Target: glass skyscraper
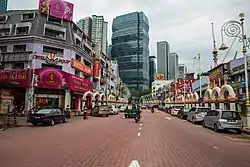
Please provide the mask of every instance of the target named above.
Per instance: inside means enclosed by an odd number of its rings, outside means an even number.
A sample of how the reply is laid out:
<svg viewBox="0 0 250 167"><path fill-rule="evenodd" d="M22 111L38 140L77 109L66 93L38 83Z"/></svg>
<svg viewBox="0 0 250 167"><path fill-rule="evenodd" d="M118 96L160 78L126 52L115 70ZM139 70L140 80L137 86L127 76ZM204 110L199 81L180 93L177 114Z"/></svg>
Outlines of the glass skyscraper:
<svg viewBox="0 0 250 167"><path fill-rule="evenodd" d="M149 23L148 19L143 12L134 12L124 15L118 16L113 20L112 29L112 46L111 55L112 59L114 59L118 61L120 72L120 76L123 82L128 85L132 93L139 90L144 90L149 88L149 33L148 35L149 29Z"/></svg>
<svg viewBox="0 0 250 167"><path fill-rule="evenodd" d="M8 0L0 0L0 12L3 12L7 10L7 6Z"/></svg>

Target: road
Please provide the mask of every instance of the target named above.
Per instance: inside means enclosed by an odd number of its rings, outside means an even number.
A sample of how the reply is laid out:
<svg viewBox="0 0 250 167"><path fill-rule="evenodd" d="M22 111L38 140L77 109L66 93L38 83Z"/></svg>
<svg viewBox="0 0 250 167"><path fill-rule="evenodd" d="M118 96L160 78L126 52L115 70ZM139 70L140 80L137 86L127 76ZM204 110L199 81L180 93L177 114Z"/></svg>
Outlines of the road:
<svg viewBox="0 0 250 167"><path fill-rule="evenodd" d="M112 116L108 118L91 118L88 120L82 120L78 118L66 124L59 124L54 126L24 127L16 128L0 132L0 166L3 167L128 167L133 160L137 161L141 167L237 167L250 167L250 161L249 155L250 151L250 143L231 140L226 137L233 134L220 134L212 131L176 118L172 118L167 113L157 112L153 114L149 112L143 111L141 123L136 124L132 119L124 119L122 115Z"/></svg>

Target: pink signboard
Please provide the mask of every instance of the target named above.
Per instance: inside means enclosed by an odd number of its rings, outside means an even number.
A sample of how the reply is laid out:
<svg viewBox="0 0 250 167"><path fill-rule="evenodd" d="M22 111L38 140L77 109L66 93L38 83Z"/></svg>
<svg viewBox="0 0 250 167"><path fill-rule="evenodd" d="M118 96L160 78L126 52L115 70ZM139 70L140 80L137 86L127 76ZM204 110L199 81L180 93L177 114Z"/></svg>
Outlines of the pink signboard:
<svg viewBox="0 0 250 167"><path fill-rule="evenodd" d="M43 68L39 69L36 69L35 71L36 77L34 86L37 87L47 88L54 89L63 89L68 88L72 90L72 91L81 92L85 92L91 90L91 81L87 80L71 74L65 72L54 68Z"/></svg>
<svg viewBox="0 0 250 167"><path fill-rule="evenodd" d="M31 81L31 77L30 77L32 74L31 70L1 70L0 73L0 84L2 84L7 83L5 84L16 86L14 85L21 87L27 87L31 84L29 84Z"/></svg>
<svg viewBox="0 0 250 167"><path fill-rule="evenodd" d="M71 21L73 20L73 14L74 4L70 3L66 1L60 0L39 0L39 10L40 12L48 14L55 17Z"/></svg>

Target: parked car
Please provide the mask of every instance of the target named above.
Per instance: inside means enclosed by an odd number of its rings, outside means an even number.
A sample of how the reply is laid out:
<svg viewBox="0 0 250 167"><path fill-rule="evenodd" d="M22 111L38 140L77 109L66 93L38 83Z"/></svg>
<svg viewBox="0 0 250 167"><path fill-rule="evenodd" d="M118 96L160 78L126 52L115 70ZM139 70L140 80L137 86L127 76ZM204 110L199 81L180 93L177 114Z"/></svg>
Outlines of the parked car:
<svg viewBox="0 0 250 167"><path fill-rule="evenodd" d="M170 114L171 114L171 111L173 107L168 107L166 110L167 113Z"/></svg>
<svg viewBox="0 0 250 167"><path fill-rule="evenodd" d="M93 116L103 116L108 117L110 113L110 110L108 105L103 105L99 106L96 106L91 110L90 115Z"/></svg>
<svg viewBox="0 0 250 167"><path fill-rule="evenodd" d="M64 122L65 124L68 121L66 115L59 109L43 108L45 109L41 109L34 113L29 115L27 122L28 122L34 125L43 124L50 124L52 126L56 123Z"/></svg>
<svg viewBox="0 0 250 167"><path fill-rule="evenodd" d="M133 105L128 105L125 110L124 114L125 118L134 118L136 115L136 110L140 109L132 106Z"/></svg>
<svg viewBox="0 0 250 167"><path fill-rule="evenodd" d="M124 105L120 107L120 112L125 112L125 110L127 106L125 105Z"/></svg>
<svg viewBox="0 0 250 167"><path fill-rule="evenodd" d="M221 130L234 130L239 134L243 133L242 132L243 126L243 122L239 113L240 112L228 110L210 110L204 118L203 125L203 127L208 127L213 128L215 132L217 132Z"/></svg>
<svg viewBox="0 0 250 167"><path fill-rule="evenodd" d="M113 105L109 106L111 116L112 115L118 115L119 111L119 108L117 107L114 106L116 105Z"/></svg>
<svg viewBox="0 0 250 167"><path fill-rule="evenodd" d="M207 113L209 110L210 112L210 108L206 107L194 107L190 109L188 113L187 120L188 121L190 121L195 124L196 123L200 123L202 122L204 117Z"/></svg>
<svg viewBox="0 0 250 167"><path fill-rule="evenodd" d="M188 113L190 109L186 108L181 108L177 116L177 117L181 119L185 119L186 121L188 114Z"/></svg>
<svg viewBox="0 0 250 167"><path fill-rule="evenodd" d="M142 104L141 109L147 109L148 107L144 105L143 106Z"/></svg>
<svg viewBox="0 0 250 167"><path fill-rule="evenodd" d="M173 116L177 116L179 112L183 107L184 109L184 106L174 106L171 110L171 115Z"/></svg>

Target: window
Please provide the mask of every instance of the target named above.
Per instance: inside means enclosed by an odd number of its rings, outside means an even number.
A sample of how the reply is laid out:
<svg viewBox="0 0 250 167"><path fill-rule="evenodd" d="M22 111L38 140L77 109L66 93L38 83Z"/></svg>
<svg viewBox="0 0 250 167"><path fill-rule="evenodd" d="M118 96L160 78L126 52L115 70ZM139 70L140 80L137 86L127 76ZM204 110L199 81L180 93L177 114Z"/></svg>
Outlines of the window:
<svg viewBox="0 0 250 167"><path fill-rule="evenodd" d="M234 119L241 120L241 118L238 112L232 111L223 111L222 114L221 118L224 119Z"/></svg>
<svg viewBox="0 0 250 167"><path fill-rule="evenodd" d="M29 33L29 27L27 26L25 27L16 27L16 31L15 35L28 35Z"/></svg>
<svg viewBox="0 0 250 167"><path fill-rule="evenodd" d="M8 19L9 16L5 16L7 15L3 16L0 16L0 23L6 23Z"/></svg>
<svg viewBox="0 0 250 167"><path fill-rule="evenodd" d="M2 53L7 52L7 46L0 46L0 52Z"/></svg>
<svg viewBox="0 0 250 167"><path fill-rule="evenodd" d="M13 48L13 52L22 52L26 51L26 45L25 44L23 45L14 45Z"/></svg>
<svg viewBox="0 0 250 167"><path fill-rule="evenodd" d="M62 25L62 19L49 15L48 14L47 21L55 24L59 24Z"/></svg>
<svg viewBox="0 0 250 167"><path fill-rule="evenodd" d="M64 49L56 48L55 47L43 46L43 53L50 53L55 54L59 56L62 56L64 53Z"/></svg>
<svg viewBox="0 0 250 167"><path fill-rule="evenodd" d="M84 59L84 64L89 67L91 68L91 63L89 61L85 60Z"/></svg>
<svg viewBox="0 0 250 167"><path fill-rule="evenodd" d="M76 60L77 60L81 62L81 56L77 54L76 55Z"/></svg>
<svg viewBox="0 0 250 167"><path fill-rule="evenodd" d="M26 13L28 14L23 14L21 20L24 21L28 21L36 19L35 18L35 13Z"/></svg>
<svg viewBox="0 0 250 167"><path fill-rule="evenodd" d="M76 45L81 46L81 42L77 37L76 40Z"/></svg>
<svg viewBox="0 0 250 167"><path fill-rule="evenodd" d="M8 28L1 28L0 31L0 37L3 36L10 36L10 30L12 29Z"/></svg>
<svg viewBox="0 0 250 167"><path fill-rule="evenodd" d="M48 37L56 38L60 39L65 40L65 33L60 31L53 30L48 28L45 28L45 32L44 35Z"/></svg>
<svg viewBox="0 0 250 167"><path fill-rule="evenodd" d="M24 69L24 63L13 63L13 69Z"/></svg>
<svg viewBox="0 0 250 167"><path fill-rule="evenodd" d="M75 74L76 76L80 76L80 72L81 73L79 70L75 70Z"/></svg>
<svg viewBox="0 0 250 167"><path fill-rule="evenodd" d="M47 64L42 64L42 68L55 68L61 70L62 70L62 66L55 65Z"/></svg>

